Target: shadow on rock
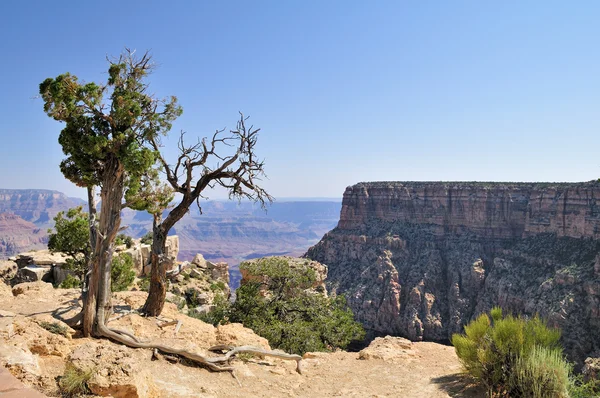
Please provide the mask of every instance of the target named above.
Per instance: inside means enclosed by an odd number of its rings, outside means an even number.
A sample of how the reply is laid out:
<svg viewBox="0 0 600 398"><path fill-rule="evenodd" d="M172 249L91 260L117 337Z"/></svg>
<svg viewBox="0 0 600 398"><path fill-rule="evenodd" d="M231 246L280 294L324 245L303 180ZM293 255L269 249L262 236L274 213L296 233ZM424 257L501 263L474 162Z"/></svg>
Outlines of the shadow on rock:
<svg viewBox="0 0 600 398"><path fill-rule="evenodd" d="M440 389L448 393L449 397L466 398L485 397L486 395L484 388L475 384L473 378L468 375L460 373L448 375L435 378L432 379L432 382L438 385Z"/></svg>

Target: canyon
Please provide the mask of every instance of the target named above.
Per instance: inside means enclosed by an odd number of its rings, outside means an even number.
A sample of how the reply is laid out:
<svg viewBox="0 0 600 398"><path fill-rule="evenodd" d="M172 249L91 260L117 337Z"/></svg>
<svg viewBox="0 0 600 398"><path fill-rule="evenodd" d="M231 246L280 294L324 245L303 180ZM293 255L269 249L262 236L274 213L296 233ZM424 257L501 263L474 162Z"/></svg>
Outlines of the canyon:
<svg viewBox="0 0 600 398"><path fill-rule="evenodd" d="M563 331L563 344L570 359L581 363L588 356L598 356L600 348L600 223L600 184L596 182L578 183L399 182L358 183L347 188L344 194L339 224L304 255L328 266L328 290L346 295L349 306L373 336L388 334L419 340L446 342L478 314L500 305L506 312L528 316L539 315Z"/></svg>
<svg viewBox="0 0 600 398"><path fill-rule="evenodd" d="M337 224L342 202L334 199L318 199L304 200L282 199L274 202L263 209L258 205L247 202L208 200L201 203L202 209L193 206L185 217L170 231L170 235L179 235L180 244L179 259L191 261L197 253L202 253L206 259L215 262L227 262L230 267L232 288L238 287L241 276L237 267L240 261L270 255L284 255L299 256ZM59 212L78 206L86 206L86 202L77 198L71 198L57 191L32 189L26 190L0 189L0 213L8 213L5 217L0 216L0 261L22 252L45 247L47 240L47 229L52 227L54 216ZM123 233L138 239L152 229L152 216L145 212L123 209L122 218Z"/></svg>

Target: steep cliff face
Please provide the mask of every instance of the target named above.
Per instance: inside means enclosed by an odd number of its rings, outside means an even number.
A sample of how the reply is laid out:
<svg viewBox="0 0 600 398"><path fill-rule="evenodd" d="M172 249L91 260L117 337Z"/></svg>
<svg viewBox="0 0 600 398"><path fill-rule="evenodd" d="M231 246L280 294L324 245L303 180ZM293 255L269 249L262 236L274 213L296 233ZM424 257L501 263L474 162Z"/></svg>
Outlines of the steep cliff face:
<svg viewBox="0 0 600 398"><path fill-rule="evenodd" d="M559 184L496 183L361 183L346 189L338 227L325 235L321 241L307 252L306 256L329 266L329 287L347 295L349 303L362 323L376 333L390 333L416 340L447 340L477 314L497 304L510 311L531 315L538 313L563 330L566 349L573 359L581 360L600 348L600 251L600 183Z"/></svg>

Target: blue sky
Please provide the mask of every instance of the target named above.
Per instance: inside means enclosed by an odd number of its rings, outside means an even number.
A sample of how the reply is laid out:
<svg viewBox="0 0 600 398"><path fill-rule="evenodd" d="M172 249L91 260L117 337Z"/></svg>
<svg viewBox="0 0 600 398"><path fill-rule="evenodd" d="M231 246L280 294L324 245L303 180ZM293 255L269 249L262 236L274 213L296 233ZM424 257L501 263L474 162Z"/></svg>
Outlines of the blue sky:
<svg viewBox="0 0 600 398"><path fill-rule="evenodd" d="M391 1L270 1L142 1L55 1L1 2L0 7L2 94L0 98L0 188L48 188L79 197L84 194L61 176L58 165L63 156L57 139L61 126L43 114L41 100L35 98L40 81L68 71L87 81L106 81L106 55L118 55L124 47L151 51L159 67L151 77L151 87L158 96L177 95L185 111L173 128L174 138L182 128L192 137L210 135L215 129L234 127L238 111L244 112L261 131L257 153L266 160L267 188L276 197L340 197L345 187L360 181L396 180L579 181L600 178L600 44L600 2L516 1L441 1L419 2ZM175 156L171 139L165 148L168 158Z"/></svg>

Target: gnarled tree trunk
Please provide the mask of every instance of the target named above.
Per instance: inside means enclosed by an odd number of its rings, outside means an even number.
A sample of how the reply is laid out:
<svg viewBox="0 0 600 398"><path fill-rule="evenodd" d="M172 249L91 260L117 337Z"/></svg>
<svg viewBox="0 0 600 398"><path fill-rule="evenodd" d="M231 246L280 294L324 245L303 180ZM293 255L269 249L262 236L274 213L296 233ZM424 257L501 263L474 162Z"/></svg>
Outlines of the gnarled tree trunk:
<svg viewBox="0 0 600 398"><path fill-rule="evenodd" d="M124 187L124 171L123 166L119 160L114 157L106 161L106 171L101 190L101 209L94 254L91 263L91 269L90 282L84 304L83 327L84 336L99 335L98 330L99 324L104 324L107 312L111 310L110 298L111 294L110 284L111 266L114 249L114 242L120 226L120 216Z"/></svg>
<svg viewBox="0 0 600 398"><path fill-rule="evenodd" d="M185 196L184 200L170 212L166 219L161 224L160 220L162 215L155 215L153 229L153 239L151 261L152 261L151 268L149 294L144 306L143 311L147 316L158 316L162 311L165 303L167 282L166 279L166 267L168 260L165 255L166 249L166 241L168 233L174 224L182 218L193 201Z"/></svg>

